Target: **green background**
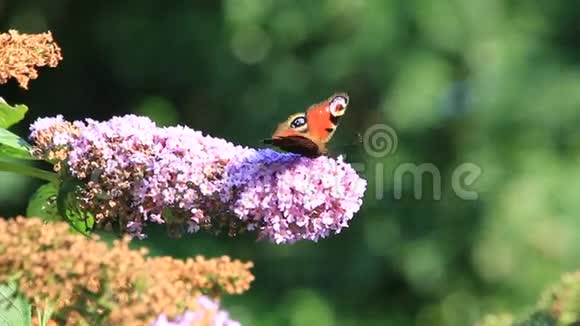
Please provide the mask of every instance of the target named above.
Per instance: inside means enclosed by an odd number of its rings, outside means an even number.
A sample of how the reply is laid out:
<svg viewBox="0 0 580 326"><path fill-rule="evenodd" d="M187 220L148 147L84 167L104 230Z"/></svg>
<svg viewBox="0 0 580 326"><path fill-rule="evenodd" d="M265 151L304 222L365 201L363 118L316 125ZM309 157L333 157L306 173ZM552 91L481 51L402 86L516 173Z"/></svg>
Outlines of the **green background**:
<svg viewBox="0 0 580 326"><path fill-rule="evenodd" d="M285 245L256 242L253 235L232 239L199 234L173 243L155 231L145 243L157 253L182 257L198 254L213 256L225 254L255 262L256 280L247 294L224 299L224 307L246 325L469 325L486 313L508 310L523 312L534 304L540 290L564 272L578 268L580 255L580 127L580 5L572 1L482 0L384 0L291 1L253 0L203 1L134 1L12 0L0 2L0 27L34 33L50 30L63 50L64 61L55 69L44 69L26 92L13 81L0 87L0 95L10 103L24 103L31 109L24 123L13 131L25 136L28 132L26 126L37 117L63 114L68 120L85 118L104 119L128 113L150 116L162 125L183 124L242 145L261 147L260 140L269 136L278 122L339 90L350 93L351 102L330 147L357 166L369 183L363 208L340 235L319 241ZM9 216L23 213L28 199L40 182L28 178L2 173L0 185L0 215ZM424 179L422 200L413 198L413 183L408 177L402 184L393 177L400 163L432 163L441 174L441 200L434 199L429 177ZM375 159L363 146L347 146L376 124L386 124L395 129L398 143L395 152ZM463 200L454 193L451 179L456 168L467 161L480 167L483 173L469 189L477 191L478 200ZM396 186L403 186L403 198L393 196Z"/></svg>

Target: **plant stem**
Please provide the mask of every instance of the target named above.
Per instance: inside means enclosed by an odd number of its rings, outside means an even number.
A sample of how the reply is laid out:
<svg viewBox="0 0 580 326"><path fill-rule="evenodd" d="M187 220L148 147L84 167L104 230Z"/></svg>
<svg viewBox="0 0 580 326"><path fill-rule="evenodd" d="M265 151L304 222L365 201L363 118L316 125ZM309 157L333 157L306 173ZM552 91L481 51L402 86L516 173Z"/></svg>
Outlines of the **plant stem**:
<svg viewBox="0 0 580 326"><path fill-rule="evenodd" d="M37 178L51 182L58 182L57 174L30 166L23 164L14 163L0 160L0 171L12 172Z"/></svg>

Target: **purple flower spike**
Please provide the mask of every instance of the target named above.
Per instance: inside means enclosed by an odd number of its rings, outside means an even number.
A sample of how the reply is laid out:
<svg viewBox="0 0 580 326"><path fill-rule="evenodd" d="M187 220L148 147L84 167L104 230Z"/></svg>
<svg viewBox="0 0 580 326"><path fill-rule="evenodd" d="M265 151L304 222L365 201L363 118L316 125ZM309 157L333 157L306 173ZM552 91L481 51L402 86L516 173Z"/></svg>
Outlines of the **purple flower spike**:
<svg viewBox="0 0 580 326"><path fill-rule="evenodd" d="M66 175L84 182L88 185L79 196L86 209L94 213L98 224L121 222L129 232L138 237L144 237L143 230L146 222L163 223L194 233L201 228L215 229L228 224L230 229L258 231L262 238L268 238L278 243L291 243L304 239L315 241L341 231L360 208L367 182L360 178L351 166L340 157L336 159L323 156L312 159L289 153L281 153L268 149L258 150L237 146L222 139L210 137L186 127L159 128L148 118L128 115L103 122L91 121L68 123L60 117L40 119L31 126L31 138L35 143L34 155L57 161L54 167L67 166Z"/></svg>
<svg viewBox="0 0 580 326"><path fill-rule="evenodd" d="M294 154L280 153L268 149L259 151L247 150L244 157L240 156L229 162L226 171L227 186L221 197L230 204L229 208L240 219L248 223L249 228L259 228L261 235L271 239L278 243L290 243L303 239L316 241L333 233L339 233L342 229L360 208L367 182L360 178L351 166L343 162L342 157L335 159L324 156L313 159L302 157Z"/></svg>
<svg viewBox="0 0 580 326"><path fill-rule="evenodd" d="M190 326L194 325L215 326L241 326L240 322L229 319L229 313L223 310L219 310L219 305L209 297L201 295L199 301L200 309L194 312L188 311L181 315L176 317L173 321L169 321L166 315L161 315L153 322L152 326Z"/></svg>

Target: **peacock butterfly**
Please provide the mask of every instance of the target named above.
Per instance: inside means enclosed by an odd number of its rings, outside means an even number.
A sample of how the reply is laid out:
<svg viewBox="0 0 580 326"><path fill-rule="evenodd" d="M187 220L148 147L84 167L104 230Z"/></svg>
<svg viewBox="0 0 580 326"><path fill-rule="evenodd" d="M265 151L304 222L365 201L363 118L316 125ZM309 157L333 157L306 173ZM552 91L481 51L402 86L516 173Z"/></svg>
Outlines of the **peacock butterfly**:
<svg viewBox="0 0 580 326"><path fill-rule="evenodd" d="M344 114L349 101L349 96L345 93L337 93L326 100L310 106L305 112L293 114L285 121L280 123L270 139L263 140L264 143L273 145L283 150L290 152L299 154L307 157L314 158L327 153L326 145L333 135L338 125L340 119Z"/></svg>

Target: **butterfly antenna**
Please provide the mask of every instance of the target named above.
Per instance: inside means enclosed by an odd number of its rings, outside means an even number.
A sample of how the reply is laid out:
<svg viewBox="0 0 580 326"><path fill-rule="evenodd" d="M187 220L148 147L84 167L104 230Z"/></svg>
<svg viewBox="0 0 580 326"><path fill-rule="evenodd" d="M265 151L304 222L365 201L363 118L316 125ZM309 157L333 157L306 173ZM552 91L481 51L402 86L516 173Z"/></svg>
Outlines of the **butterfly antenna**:
<svg viewBox="0 0 580 326"><path fill-rule="evenodd" d="M336 147L340 148L345 148L354 147L358 146L363 143L363 139L360 133L358 133L356 134L356 138L353 142L345 144L341 144Z"/></svg>

